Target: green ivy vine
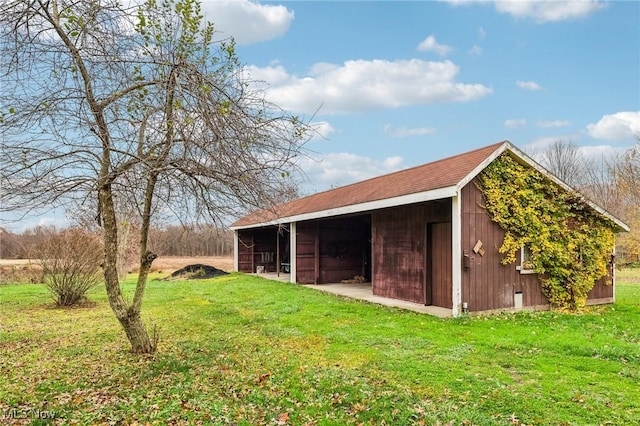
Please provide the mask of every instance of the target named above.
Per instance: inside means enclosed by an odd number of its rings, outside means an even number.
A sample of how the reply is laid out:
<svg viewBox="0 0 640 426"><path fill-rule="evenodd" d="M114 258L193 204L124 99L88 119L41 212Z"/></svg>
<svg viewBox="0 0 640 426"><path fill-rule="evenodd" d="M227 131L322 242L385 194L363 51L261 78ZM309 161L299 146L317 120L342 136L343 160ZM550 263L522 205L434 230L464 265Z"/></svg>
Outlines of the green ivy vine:
<svg viewBox="0 0 640 426"><path fill-rule="evenodd" d="M615 225L610 221L585 204L578 196L559 187L534 168L520 164L505 152L479 175L479 186L484 196L485 207L493 221L497 222L505 232L503 243L499 250L504 256L502 263L506 265L516 261L516 254L525 244L531 251L531 268L540 275L542 290L552 307L560 309L578 310L586 304L587 294L601 278L606 277L615 237Z"/></svg>

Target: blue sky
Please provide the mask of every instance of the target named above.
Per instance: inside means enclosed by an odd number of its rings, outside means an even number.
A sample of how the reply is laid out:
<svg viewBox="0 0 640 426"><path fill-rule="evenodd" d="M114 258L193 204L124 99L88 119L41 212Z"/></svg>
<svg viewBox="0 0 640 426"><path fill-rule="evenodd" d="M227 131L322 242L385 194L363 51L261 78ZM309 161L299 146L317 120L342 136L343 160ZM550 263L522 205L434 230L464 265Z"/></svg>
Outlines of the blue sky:
<svg viewBox="0 0 640 426"><path fill-rule="evenodd" d="M590 156L619 151L632 145L640 131L640 2L555 1L347 2L262 2L234 1L230 2L205 2L205 11L221 33L237 38L239 58L249 67L252 77L269 82L269 96L274 102L319 124L325 136L308 143L315 159L302 161L309 180L302 189L311 192L434 160L507 139L529 151L539 150L556 139L573 140Z"/></svg>
<svg viewBox="0 0 640 426"><path fill-rule="evenodd" d="M252 78L266 81L268 98L293 113L312 121L322 135L307 144L312 158L301 158L300 164L307 176L301 191L306 194L446 157L507 139L529 152L540 150L553 141L560 139L575 141L587 155L598 156L620 152L635 143L634 133L640 135L640 2L562 1L422 1L398 2L332 1L258 2L245 0L221 1L205 0L202 5L207 18L213 21L221 37L233 36L238 43L237 52ZM10 227L17 229L60 220L47 214Z"/></svg>

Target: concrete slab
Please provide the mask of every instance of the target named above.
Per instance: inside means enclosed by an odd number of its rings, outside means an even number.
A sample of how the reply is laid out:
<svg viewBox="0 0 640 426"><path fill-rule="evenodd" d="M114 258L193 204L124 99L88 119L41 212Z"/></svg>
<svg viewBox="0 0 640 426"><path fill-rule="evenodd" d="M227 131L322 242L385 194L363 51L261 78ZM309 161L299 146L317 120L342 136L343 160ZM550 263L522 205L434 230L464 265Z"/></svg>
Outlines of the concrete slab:
<svg viewBox="0 0 640 426"><path fill-rule="evenodd" d="M303 285L306 287L322 291L355 299L363 300L372 303L404 309L427 314L443 318L453 317L451 309L434 306L426 306L421 304L373 295L371 284L369 283L352 284L332 283L333 284L309 285Z"/></svg>
<svg viewBox="0 0 640 426"><path fill-rule="evenodd" d="M317 285L303 284L306 287L342 296L374 303L381 305L395 307L412 311L432 315L441 318L447 318L452 317L451 309L434 306L426 306L421 304L378 296L373 295L371 283L351 283L349 284L339 283ZM265 272L267 273L249 274L272 280L286 282L290 282L290 274L285 273Z"/></svg>
<svg viewBox="0 0 640 426"><path fill-rule="evenodd" d="M288 273L281 273L279 274L275 272L266 272L262 273L252 273L247 275L252 275L260 277L271 280L286 282L290 282L290 274Z"/></svg>

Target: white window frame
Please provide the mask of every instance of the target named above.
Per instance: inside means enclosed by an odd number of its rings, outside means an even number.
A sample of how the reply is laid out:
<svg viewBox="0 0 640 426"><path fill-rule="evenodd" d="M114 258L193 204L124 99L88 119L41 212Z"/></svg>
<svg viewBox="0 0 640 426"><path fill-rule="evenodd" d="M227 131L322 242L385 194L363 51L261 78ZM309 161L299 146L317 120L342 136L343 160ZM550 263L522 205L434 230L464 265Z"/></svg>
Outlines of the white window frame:
<svg viewBox="0 0 640 426"><path fill-rule="evenodd" d="M530 249L527 245L523 245L521 248L520 253L520 265L516 266L516 268L520 273L521 274L532 274L536 273L534 269L528 268L526 267L525 262L525 258L529 259L530 257ZM525 256L525 255L528 251L529 255Z"/></svg>

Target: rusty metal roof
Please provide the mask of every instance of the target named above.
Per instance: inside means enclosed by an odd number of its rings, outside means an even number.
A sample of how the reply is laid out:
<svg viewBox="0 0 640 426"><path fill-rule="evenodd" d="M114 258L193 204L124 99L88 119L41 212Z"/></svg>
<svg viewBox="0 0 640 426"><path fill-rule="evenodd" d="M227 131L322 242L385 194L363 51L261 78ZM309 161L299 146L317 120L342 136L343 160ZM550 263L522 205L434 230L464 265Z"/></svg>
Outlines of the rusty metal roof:
<svg viewBox="0 0 640 426"><path fill-rule="evenodd" d="M480 165L505 144L512 145L508 142L501 142L468 152L429 163L373 178L311 195L277 206L272 209L255 211L233 223L232 228L248 227L271 222L287 222L282 219L372 202L456 186L467 177Z"/></svg>

